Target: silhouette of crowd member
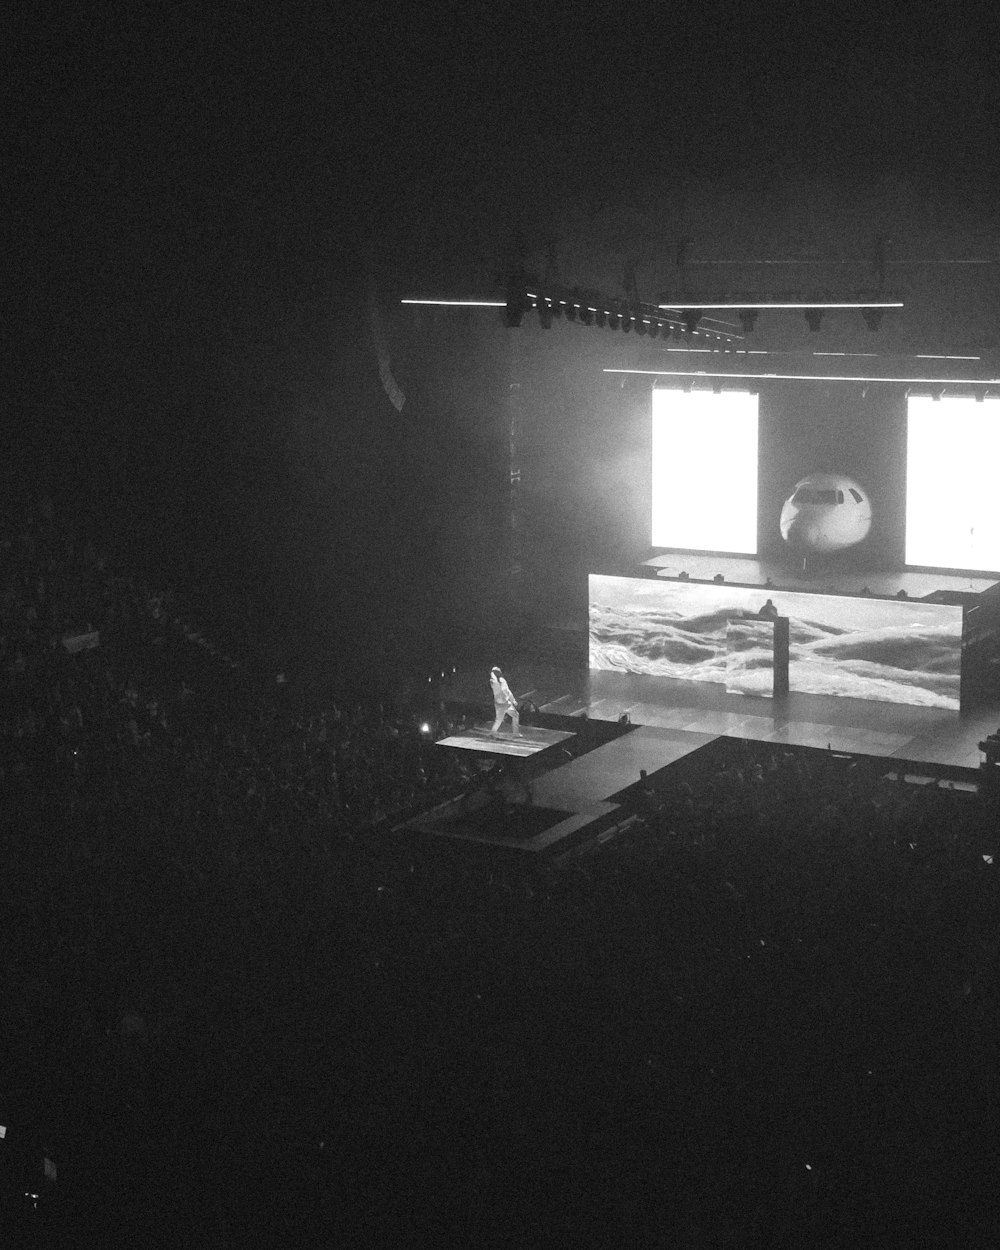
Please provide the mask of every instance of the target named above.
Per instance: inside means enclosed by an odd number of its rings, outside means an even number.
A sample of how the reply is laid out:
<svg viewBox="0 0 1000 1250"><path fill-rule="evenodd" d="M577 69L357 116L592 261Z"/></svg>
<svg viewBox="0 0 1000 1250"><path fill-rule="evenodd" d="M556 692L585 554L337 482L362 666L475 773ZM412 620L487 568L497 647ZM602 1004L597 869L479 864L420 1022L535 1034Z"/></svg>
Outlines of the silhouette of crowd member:
<svg viewBox="0 0 1000 1250"><path fill-rule="evenodd" d="M491 736L497 736L505 717L510 716L512 724L513 736L520 737L519 724L519 715L517 702L506 681L500 668L495 665L491 671L491 676L490 680L493 693L495 712L495 719L490 732Z"/></svg>
<svg viewBox="0 0 1000 1250"><path fill-rule="evenodd" d="M984 777L989 788L995 792L1000 791L998 780L1000 776L1000 727L996 732L987 735L985 739L978 743L978 749L984 753L985 758L981 765L981 773Z"/></svg>
<svg viewBox="0 0 1000 1250"><path fill-rule="evenodd" d="M779 615L778 611L772 600L768 598L765 603L758 611L758 617L766 619L776 619Z"/></svg>

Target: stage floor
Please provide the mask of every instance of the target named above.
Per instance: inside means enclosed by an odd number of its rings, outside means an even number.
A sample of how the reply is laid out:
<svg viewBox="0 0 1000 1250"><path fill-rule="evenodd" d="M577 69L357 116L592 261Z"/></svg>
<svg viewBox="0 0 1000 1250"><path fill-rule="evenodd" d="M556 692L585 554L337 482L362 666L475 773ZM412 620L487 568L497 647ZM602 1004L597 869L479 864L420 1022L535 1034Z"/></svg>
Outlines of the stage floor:
<svg viewBox="0 0 1000 1250"><path fill-rule="evenodd" d="M728 693L722 685L591 670L515 659L504 664L511 687L520 700L530 699L541 711L615 722L626 712L633 724L672 730L695 745L721 735L978 769L982 756L976 743L1000 725L1000 703L966 713L930 708L793 692L780 700ZM482 668L458 672L442 685L441 698L485 707Z"/></svg>
<svg viewBox="0 0 1000 1250"><path fill-rule="evenodd" d="M719 572L731 584L779 588L856 596L866 589L874 595L892 597L904 589L909 598L918 600L939 591L964 594L981 594L997 584L997 576L977 576L895 569L875 570L858 570L817 563L806 574L792 564L759 559L754 557L719 556L671 552L646 559L645 566L657 570L657 576L676 578L685 571L692 580L711 582Z"/></svg>
<svg viewBox="0 0 1000 1250"><path fill-rule="evenodd" d="M493 754L523 758L532 756L546 750L550 747L573 737L572 733L547 729L535 726L522 725L520 737L514 737L508 729L493 737L488 724L438 740L436 745L487 754Z"/></svg>
<svg viewBox="0 0 1000 1250"><path fill-rule="evenodd" d="M652 775L715 739L715 734L680 731L649 726L642 726L536 779L533 784L534 801L544 805L579 812L613 801L618 793L638 783L641 769Z"/></svg>

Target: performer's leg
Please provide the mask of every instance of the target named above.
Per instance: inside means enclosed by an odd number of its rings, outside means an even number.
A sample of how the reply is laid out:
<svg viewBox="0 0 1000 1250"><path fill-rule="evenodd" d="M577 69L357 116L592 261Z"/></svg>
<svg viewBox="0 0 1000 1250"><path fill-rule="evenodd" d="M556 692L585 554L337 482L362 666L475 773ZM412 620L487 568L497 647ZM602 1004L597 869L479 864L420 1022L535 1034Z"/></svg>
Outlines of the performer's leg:
<svg viewBox="0 0 1000 1250"><path fill-rule="evenodd" d="M491 734L496 735L500 727L506 713L506 708L499 705L495 705L495 719L491 730Z"/></svg>
<svg viewBox="0 0 1000 1250"><path fill-rule="evenodd" d="M516 706L510 709L509 713L511 717L513 736L520 736L519 725L519 712Z"/></svg>

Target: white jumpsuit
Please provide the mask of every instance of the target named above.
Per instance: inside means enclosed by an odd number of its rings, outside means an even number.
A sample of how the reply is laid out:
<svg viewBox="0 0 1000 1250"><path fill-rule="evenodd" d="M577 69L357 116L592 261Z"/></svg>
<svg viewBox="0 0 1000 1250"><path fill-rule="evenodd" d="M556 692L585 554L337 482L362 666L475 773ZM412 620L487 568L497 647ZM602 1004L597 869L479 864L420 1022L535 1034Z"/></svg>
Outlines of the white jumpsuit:
<svg viewBox="0 0 1000 1250"><path fill-rule="evenodd" d="M516 700L504 678L491 673L491 685L493 692L495 711L495 719L490 732L495 735L499 730L505 717L509 715L511 719L513 728L513 734L519 737L519 715Z"/></svg>

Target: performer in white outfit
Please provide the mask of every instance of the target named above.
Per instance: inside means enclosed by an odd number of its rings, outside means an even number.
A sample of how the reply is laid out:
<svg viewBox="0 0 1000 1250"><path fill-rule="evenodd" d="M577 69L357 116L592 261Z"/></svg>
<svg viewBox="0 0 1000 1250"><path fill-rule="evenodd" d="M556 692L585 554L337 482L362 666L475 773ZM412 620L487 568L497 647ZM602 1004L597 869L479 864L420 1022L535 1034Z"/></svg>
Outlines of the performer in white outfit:
<svg viewBox="0 0 1000 1250"><path fill-rule="evenodd" d="M513 728L513 736L520 737L519 726L519 714L516 700L507 683L499 667L493 667L491 671L491 684L495 708L495 718L491 731L491 736L498 736L498 732L505 717L510 716Z"/></svg>

